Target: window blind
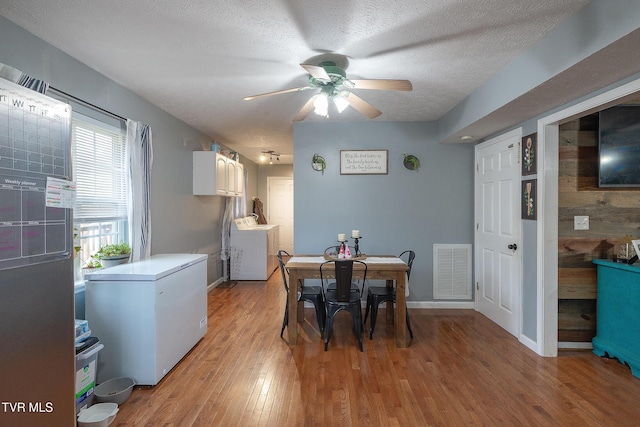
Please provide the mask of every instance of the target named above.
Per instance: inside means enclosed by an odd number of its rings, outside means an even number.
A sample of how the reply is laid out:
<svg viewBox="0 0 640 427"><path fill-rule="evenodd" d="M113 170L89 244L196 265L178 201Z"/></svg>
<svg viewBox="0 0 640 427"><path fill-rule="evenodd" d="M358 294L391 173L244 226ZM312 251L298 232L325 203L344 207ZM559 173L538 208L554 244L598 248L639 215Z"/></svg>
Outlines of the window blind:
<svg viewBox="0 0 640 427"><path fill-rule="evenodd" d="M74 220L81 222L126 219L127 214L126 199L125 135L75 118L72 121L73 163L73 176L76 183L76 204L74 212Z"/></svg>

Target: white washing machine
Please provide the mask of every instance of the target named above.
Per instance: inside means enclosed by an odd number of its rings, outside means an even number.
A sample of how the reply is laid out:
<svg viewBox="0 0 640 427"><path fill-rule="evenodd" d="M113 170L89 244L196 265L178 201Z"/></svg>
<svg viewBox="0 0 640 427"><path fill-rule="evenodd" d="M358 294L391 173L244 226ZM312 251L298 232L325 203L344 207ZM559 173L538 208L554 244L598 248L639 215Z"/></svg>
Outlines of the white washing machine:
<svg viewBox="0 0 640 427"><path fill-rule="evenodd" d="M257 224L255 217L251 216L234 220L230 233L231 257L231 280L267 280L278 266L277 254L279 245L278 240L278 225Z"/></svg>

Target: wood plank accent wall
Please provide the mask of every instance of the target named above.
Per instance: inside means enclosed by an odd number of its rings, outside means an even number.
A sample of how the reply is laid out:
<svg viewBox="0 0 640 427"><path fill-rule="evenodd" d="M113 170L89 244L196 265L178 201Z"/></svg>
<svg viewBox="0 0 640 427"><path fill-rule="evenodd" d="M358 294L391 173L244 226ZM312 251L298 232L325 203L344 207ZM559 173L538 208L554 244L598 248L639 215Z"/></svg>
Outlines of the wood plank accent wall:
<svg viewBox="0 0 640 427"><path fill-rule="evenodd" d="M596 266L591 262L593 258L610 259L614 256L617 242L626 235L640 237L640 189L602 189L598 187L598 115L594 114L560 125L559 157L558 266L558 342L590 342L596 331ZM590 229L586 231L574 231L574 216L578 215L589 215Z"/></svg>

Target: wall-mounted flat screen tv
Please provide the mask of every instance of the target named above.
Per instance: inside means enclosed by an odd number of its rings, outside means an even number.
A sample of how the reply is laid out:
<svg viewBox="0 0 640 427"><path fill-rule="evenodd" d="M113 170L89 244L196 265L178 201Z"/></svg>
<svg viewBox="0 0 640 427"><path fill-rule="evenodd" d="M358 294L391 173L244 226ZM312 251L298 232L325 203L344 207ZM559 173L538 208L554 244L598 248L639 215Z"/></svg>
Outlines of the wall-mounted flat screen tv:
<svg viewBox="0 0 640 427"><path fill-rule="evenodd" d="M640 105L620 105L603 110L599 112L599 187L640 187Z"/></svg>

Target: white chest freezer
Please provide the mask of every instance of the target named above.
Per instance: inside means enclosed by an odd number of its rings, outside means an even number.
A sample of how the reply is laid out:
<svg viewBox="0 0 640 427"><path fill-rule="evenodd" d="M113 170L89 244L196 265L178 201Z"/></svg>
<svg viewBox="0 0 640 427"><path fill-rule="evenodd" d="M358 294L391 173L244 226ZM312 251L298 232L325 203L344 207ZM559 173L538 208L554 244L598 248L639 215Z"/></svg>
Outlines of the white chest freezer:
<svg viewBox="0 0 640 427"><path fill-rule="evenodd" d="M97 271L88 276L85 294L85 306L86 318L94 335L104 344L98 363L97 379L99 383L118 377L129 377L143 385L156 385L207 332L207 254L169 254L151 256L148 260L120 265Z"/></svg>

